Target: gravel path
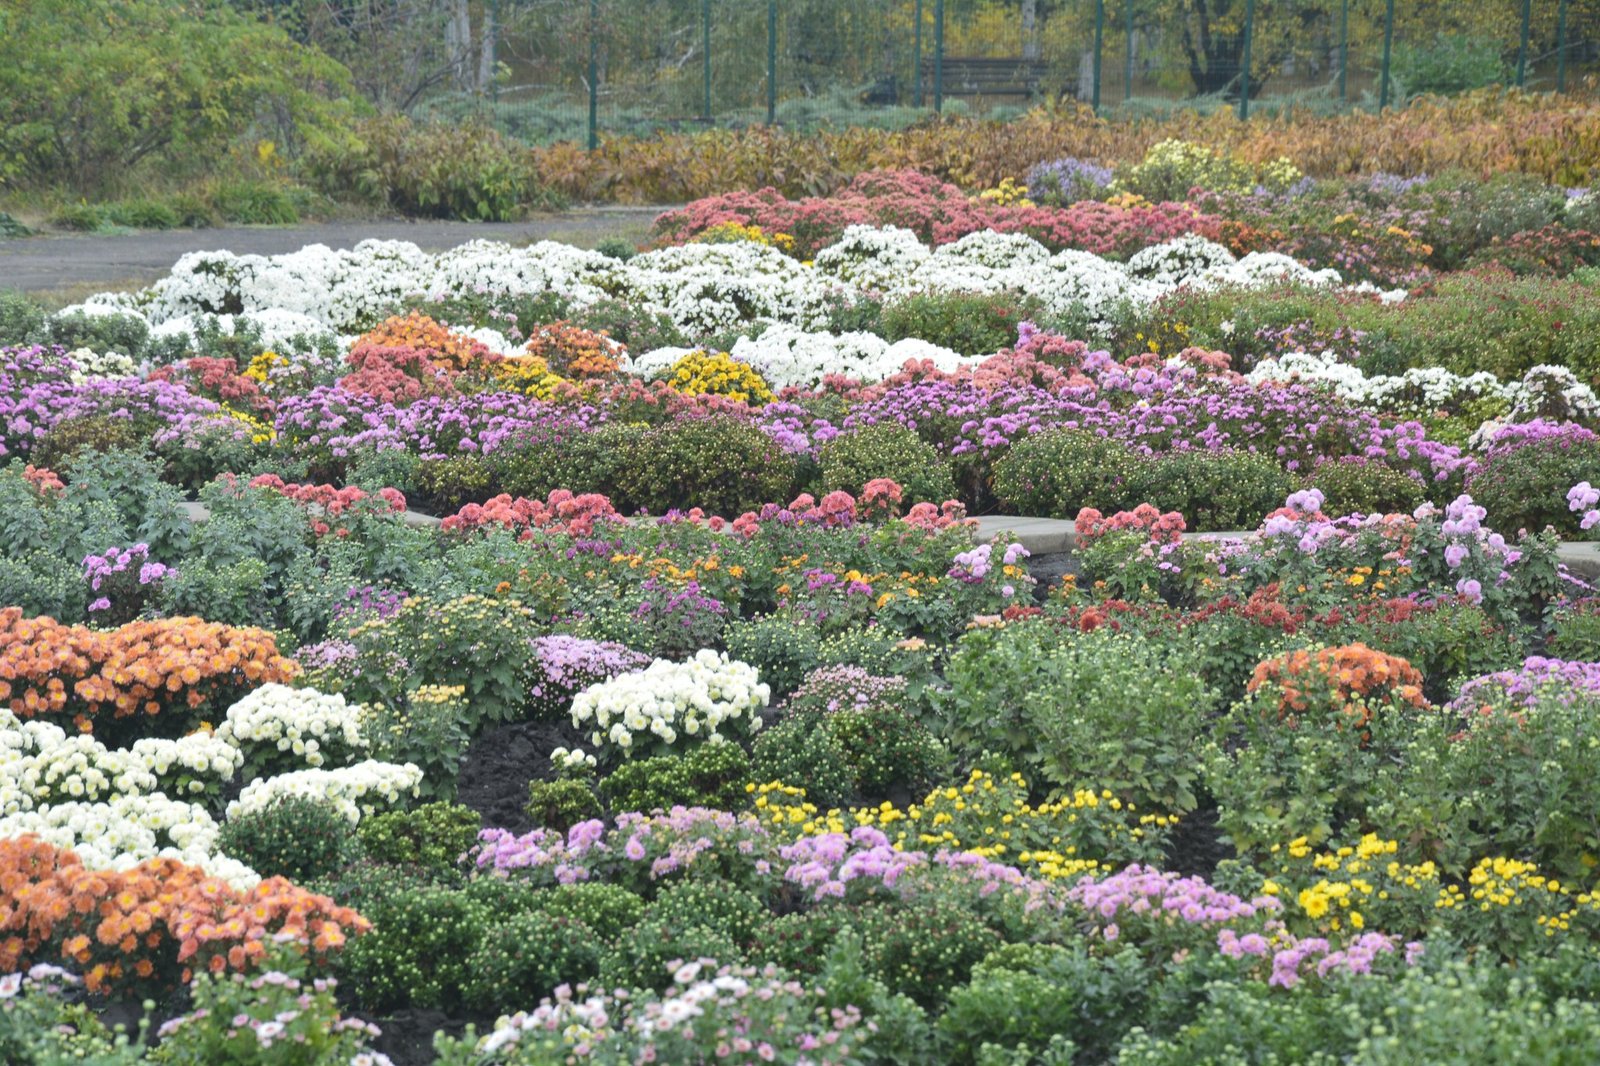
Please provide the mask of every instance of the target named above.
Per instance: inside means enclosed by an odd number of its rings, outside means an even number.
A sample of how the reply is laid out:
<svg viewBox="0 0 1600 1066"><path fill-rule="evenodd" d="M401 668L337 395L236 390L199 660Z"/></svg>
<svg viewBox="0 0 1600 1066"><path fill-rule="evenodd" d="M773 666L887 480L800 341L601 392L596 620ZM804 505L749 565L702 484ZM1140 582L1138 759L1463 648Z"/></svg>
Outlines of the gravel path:
<svg viewBox="0 0 1600 1066"><path fill-rule="evenodd" d="M655 217L667 207L598 207L551 214L516 223L475 223L427 221L382 221L342 222L284 227L227 227L199 230L150 231L111 235L55 234L0 241L0 287L33 292L62 290L85 285L142 285L162 276L180 256L191 251L225 249L241 254L282 254L316 243L344 249L368 238L408 240L429 251L439 251L479 238L518 243L550 238L588 248L611 235L642 241Z"/></svg>

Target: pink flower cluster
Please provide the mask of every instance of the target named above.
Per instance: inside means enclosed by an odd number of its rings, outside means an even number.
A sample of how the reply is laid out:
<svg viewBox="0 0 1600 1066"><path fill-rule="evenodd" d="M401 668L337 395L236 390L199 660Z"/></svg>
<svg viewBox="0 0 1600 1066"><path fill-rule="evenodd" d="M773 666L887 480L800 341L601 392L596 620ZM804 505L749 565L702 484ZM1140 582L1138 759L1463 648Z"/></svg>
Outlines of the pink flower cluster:
<svg viewBox="0 0 1600 1066"><path fill-rule="evenodd" d="M456 513L443 519L442 529L468 531L491 525L520 530L522 539L530 539L535 529L581 536L591 535L597 523L622 520L607 496L596 493L575 494L565 489L556 489L543 501L500 494L481 504L467 504Z"/></svg>
<svg viewBox="0 0 1600 1066"><path fill-rule="evenodd" d="M1095 508L1081 508L1075 520L1076 532L1080 546L1086 547L1107 533L1122 531L1143 531L1152 544L1177 544L1186 528L1184 517L1176 512L1161 513L1150 503L1141 503L1132 511L1118 512L1108 518Z"/></svg>
<svg viewBox="0 0 1600 1066"><path fill-rule="evenodd" d="M286 482L277 474L265 474L252 478L248 487L272 490L288 497L318 516L337 517L373 495L353 486L337 488L329 484L317 485ZM406 498L400 491L391 487L385 487L376 492L376 497L385 503L390 511L396 513L404 512L407 508ZM318 536L332 531L341 536L347 535L348 530L334 528L317 516L313 522L313 530Z"/></svg>
<svg viewBox="0 0 1600 1066"><path fill-rule="evenodd" d="M804 838L780 850L780 857L791 863L784 872L784 880L811 891L814 899L819 901L829 897L843 898L850 882L869 882L885 888L893 888L903 873L926 862L926 856L919 852L895 850L884 833L874 827L860 826L848 833L827 833Z"/></svg>
<svg viewBox="0 0 1600 1066"><path fill-rule="evenodd" d="M1586 480L1572 487L1566 497L1571 511L1580 515L1580 528L1586 532L1600 526L1600 489L1593 486Z"/></svg>

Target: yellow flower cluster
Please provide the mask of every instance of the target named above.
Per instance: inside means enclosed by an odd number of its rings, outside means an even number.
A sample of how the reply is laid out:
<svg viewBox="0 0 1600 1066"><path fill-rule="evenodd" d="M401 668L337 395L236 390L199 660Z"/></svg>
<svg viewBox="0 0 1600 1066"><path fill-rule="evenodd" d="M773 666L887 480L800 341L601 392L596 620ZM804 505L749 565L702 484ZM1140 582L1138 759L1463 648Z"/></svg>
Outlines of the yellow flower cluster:
<svg viewBox="0 0 1600 1066"><path fill-rule="evenodd" d="M496 363L491 368L493 387L543 400L552 400L563 386L570 384L569 380L551 371L546 360L536 356L513 356Z"/></svg>
<svg viewBox="0 0 1600 1066"><path fill-rule="evenodd" d="M276 431L273 423L250 413L237 409L224 402L221 406L222 412L231 418L242 423L251 430L251 441L255 444L271 443L275 439Z"/></svg>
<svg viewBox="0 0 1600 1066"><path fill-rule="evenodd" d="M1272 851L1286 855L1290 865L1306 867L1320 876L1293 895L1300 912L1318 928L1329 932L1373 926L1395 933L1420 933L1426 925L1452 914L1484 917L1511 931L1525 923L1549 937L1568 930L1577 917L1600 917L1600 892L1574 892L1571 887L1541 874L1536 864L1506 857L1484 858L1468 872L1464 885L1444 882L1442 871L1431 861L1414 864L1397 861L1398 842L1367 833L1358 844L1315 853L1304 836ZM1282 895L1286 891L1278 880L1268 880L1262 888L1267 894ZM1294 874L1287 869L1279 880L1294 880Z"/></svg>
<svg viewBox="0 0 1600 1066"><path fill-rule="evenodd" d="M242 372L243 376L265 387L269 383L271 371L280 366L288 365L289 360L268 349L254 356Z"/></svg>
<svg viewBox="0 0 1600 1066"><path fill-rule="evenodd" d="M1005 177L997 186L985 190L979 194L978 200L1000 206L1032 207L1036 205L1027 197L1027 187L1011 177Z"/></svg>
<svg viewBox="0 0 1600 1066"><path fill-rule="evenodd" d="M966 783L935 789L920 803L902 809L886 801L875 807L822 811L805 799L805 790L779 782L747 785L759 817L777 833L798 836L848 832L861 825L882 830L897 850L962 851L1005 862L1049 879L1069 879L1119 863L1082 855L1084 838L1097 838L1104 847L1134 846L1151 832L1176 825L1177 816L1138 813L1135 807L1115 797L1110 791L1080 790L1034 807L1026 801L1027 783L1019 773L1001 780L982 770L973 770Z"/></svg>
<svg viewBox="0 0 1600 1066"><path fill-rule="evenodd" d="M768 234L760 226L729 221L712 226L702 231L693 238L695 243L728 243L747 242L773 247L787 254L792 254L795 248L795 240L792 235L780 232Z"/></svg>
<svg viewBox="0 0 1600 1066"><path fill-rule="evenodd" d="M668 379L670 386L684 395L693 396L709 394L722 396L752 404L764 404L775 398L768 384L755 369L734 359L725 352L712 353L702 350L689 353L673 364Z"/></svg>

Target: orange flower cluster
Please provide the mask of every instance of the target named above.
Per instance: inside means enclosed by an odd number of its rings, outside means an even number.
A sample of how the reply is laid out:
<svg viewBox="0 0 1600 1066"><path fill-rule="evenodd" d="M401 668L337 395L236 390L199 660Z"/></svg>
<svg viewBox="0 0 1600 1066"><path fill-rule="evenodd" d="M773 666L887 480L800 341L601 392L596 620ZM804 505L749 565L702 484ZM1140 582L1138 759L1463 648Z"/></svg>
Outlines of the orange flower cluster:
<svg viewBox="0 0 1600 1066"><path fill-rule="evenodd" d="M90 871L73 852L26 836L0 842L0 972L13 972L46 960L80 967L90 992L136 990L153 993L190 978L196 966L213 973L245 970L264 954L268 941L286 935L320 961L346 942L348 935L367 932L371 924L356 911L298 887L279 876L242 892L194 867L170 858L153 859L127 871Z"/></svg>
<svg viewBox="0 0 1600 1066"><path fill-rule="evenodd" d="M407 315L388 318L359 338L354 348L405 348L420 351L437 367L453 374L462 372L499 361L501 357L482 343L470 337L454 333L427 315L414 311Z"/></svg>
<svg viewBox="0 0 1600 1066"><path fill-rule="evenodd" d="M225 698L268 682L288 683L300 673L297 662L279 654L273 635L259 628L237 628L190 617L136 621L107 632L63 625L48 617L25 618L20 607L0 608L0 697L18 717L71 713L80 730L90 731L94 715L108 713L119 719L142 712L151 715L180 705L194 710L213 698Z"/></svg>
<svg viewBox="0 0 1600 1066"><path fill-rule="evenodd" d="M627 352L624 346L610 338L606 331L591 331L563 320L535 327L525 348L529 354L543 359L554 372L575 379L611 378L618 371L620 356Z"/></svg>
<svg viewBox="0 0 1600 1066"><path fill-rule="evenodd" d="M1360 727L1370 722L1373 702L1385 700L1423 709L1427 706L1421 690L1422 674L1406 660L1357 644L1311 651L1298 650L1258 663L1246 690L1253 694L1268 686L1279 694L1278 713L1287 719L1309 710L1331 707Z"/></svg>

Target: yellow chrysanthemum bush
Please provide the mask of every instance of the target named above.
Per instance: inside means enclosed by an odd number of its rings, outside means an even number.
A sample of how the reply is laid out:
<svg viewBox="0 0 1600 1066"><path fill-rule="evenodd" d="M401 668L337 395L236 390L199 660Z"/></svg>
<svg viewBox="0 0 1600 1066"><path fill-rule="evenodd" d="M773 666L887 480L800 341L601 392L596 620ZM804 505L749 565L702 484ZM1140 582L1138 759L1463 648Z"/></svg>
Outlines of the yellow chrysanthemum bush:
<svg viewBox="0 0 1600 1066"><path fill-rule="evenodd" d="M758 815L774 834L789 838L826 833L847 833L860 826L876 827L888 837L897 850L972 852L1050 879L1071 879L1087 873L1106 872L1134 862L1158 862L1178 816L1142 811L1108 791L1082 788L1031 804L1028 783L1019 773L1006 777L975 769L963 783L935 787L921 802L902 807L887 801L874 806L821 810L807 800L805 789L778 781L747 786Z"/></svg>
<svg viewBox="0 0 1600 1066"><path fill-rule="evenodd" d="M728 353L698 350L681 357L670 368L667 381L674 390L686 396L717 395L751 404L764 404L773 400L773 393L769 385L755 369L732 358Z"/></svg>

